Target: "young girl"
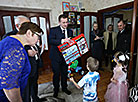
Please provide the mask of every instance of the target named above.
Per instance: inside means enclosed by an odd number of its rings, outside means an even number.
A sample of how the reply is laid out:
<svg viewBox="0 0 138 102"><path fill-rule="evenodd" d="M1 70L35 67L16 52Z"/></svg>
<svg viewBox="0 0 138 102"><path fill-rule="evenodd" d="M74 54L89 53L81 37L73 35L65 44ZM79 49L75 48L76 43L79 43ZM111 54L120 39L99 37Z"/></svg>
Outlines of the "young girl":
<svg viewBox="0 0 138 102"><path fill-rule="evenodd" d="M111 82L108 86L105 96L105 102L128 102L128 88L126 79L127 75L127 68L129 57L125 54L124 54L121 52L117 52L113 57L115 58L112 60L116 62L116 65L113 71L114 74L112 78L111 77Z"/></svg>

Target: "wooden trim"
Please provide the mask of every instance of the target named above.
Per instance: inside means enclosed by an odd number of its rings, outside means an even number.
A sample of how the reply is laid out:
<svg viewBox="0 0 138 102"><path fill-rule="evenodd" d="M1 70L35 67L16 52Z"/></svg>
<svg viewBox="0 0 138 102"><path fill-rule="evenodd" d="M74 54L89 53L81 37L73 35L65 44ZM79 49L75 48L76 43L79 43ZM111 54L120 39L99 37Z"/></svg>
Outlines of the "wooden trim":
<svg viewBox="0 0 138 102"><path fill-rule="evenodd" d="M96 16L99 15L95 12L80 12L80 27L81 33L84 33L84 16L89 16L90 23L89 21L90 25L90 26L89 37L90 35L91 30L92 26L91 21L91 16L93 16L98 17ZM89 50L85 55L81 56L81 60L82 68L86 70L86 65L87 59L90 55L91 57L91 51L89 48ZM97 18L97 22L98 22L98 18ZM90 39L89 40L90 42ZM91 49L91 46L90 47Z"/></svg>
<svg viewBox="0 0 138 102"><path fill-rule="evenodd" d="M99 10L97 11L100 13L110 12L111 11L120 9L125 8L133 7L133 2L134 4L133 0L132 2L127 3L114 6L107 8Z"/></svg>
<svg viewBox="0 0 138 102"><path fill-rule="evenodd" d="M29 18L34 16L38 18L39 16L47 18L48 22L49 23L50 23L49 18L49 13L40 12L36 12L22 11L10 11L4 10L0 10L0 16L2 21L0 21L2 25L3 24L3 20L2 17L5 16L11 16L11 18L12 22L11 20L13 28L14 30L15 26L13 22L14 22L14 20L13 16L21 15L25 15L25 16L29 17ZM1 31L0 29L0 35L3 36L5 34L4 25L0 27ZM48 30L47 28L47 32L49 32L50 28L49 30L50 27L48 27L49 26L49 25L48 23L47 25ZM46 33L48 34L50 33ZM39 22L38 23L39 25Z"/></svg>
<svg viewBox="0 0 138 102"><path fill-rule="evenodd" d="M133 58L134 49L135 39L136 26L136 22L137 10L137 5L138 1L136 0L134 0L134 7L133 14L132 25L132 29L131 42L130 56L129 69L128 77L129 79L130 85L132 85L132 72Z"/></svg>
<svg viewBox="0 0 138 102"><path fill-rule="evenodd" d="M90 36L89 41L89 49L91 52L91 31L92 25L91 20L92 20L90 16L89 21L90 21L89 24L90 25L89 30L89 38Z"/></svg>
<svg viewBox="0 0 138 102"><path fill-rule="evenodd" d="M14 22L14 18L15 17L11 16L12 28L14 31L15 27Z"/></svg>
<svg viewBox="0 0 138 102"><path fill-rule="evenodd" d="M97 18L97 13L95 12L80 12L80 25L81 23L80 27L81 33L84 33L84 16L96 16ZM97 21L98 23L98 18ZM90 23L91 23L91 22L90 21Z"/></svg>
<svg viewBox="0 0 138 102"><path fill-rule="evenodd" d="M37 12L33 11L24 11L24 9L21 11L16 10L18 11L13 10L15 11L7 10L0 10L0 19L1 17L0 22L1 25L0 30L0 34L2 37L5 33L4 30L5 32L2 18L4 16L11 16L12 24L14 30L14 26L15 26L13 22L14 22L14 16L20 15L24 15L28 17L28 18L33 17L37 17L37 22L39 26L40 24L39 17L44 17L46 20L46 25L47 39L48 39L49 32L50 28L50 24L49 13L47 12L41 12L35 11ZM43 66L42 71L45 71L45 69L50 68L51 68L51 63L49 57L50 49L49 51L50 47L49 42L48 44L48 50L45 50L42 55L43 62Z"/></svg>
<svg viewBox="0 0 138 102"><path fill-rule="evenodd" d="M125 8L133 7L133 3L135 3L133 1L128 3L118 5L116 6L111 7L100 10L98 10L98 14L99 20L98 21L100 22L98 22L100 30L101 29L105 28L103 26L103 13L109 12L120 9Z"/></svg>
<svg viewBox="0 0 138 102"><path fill-rule="evenodd" d="M18 11L31 12L35 12L44 13L48 12L47 13L51 11L51 9L43 9L29 8L20 7L6 6L0 6L0 10L12 11L16 11L14 12Z"/></svg>
<svg viewBox="0 0 138 102"><path fill-rule="evenodd" d="M0 24L2 24L0 28L0 33L1 31L0 37L4 36L2 35L6 33L4 32L5 30L3 22L3 16L0 15Z"/></svg>

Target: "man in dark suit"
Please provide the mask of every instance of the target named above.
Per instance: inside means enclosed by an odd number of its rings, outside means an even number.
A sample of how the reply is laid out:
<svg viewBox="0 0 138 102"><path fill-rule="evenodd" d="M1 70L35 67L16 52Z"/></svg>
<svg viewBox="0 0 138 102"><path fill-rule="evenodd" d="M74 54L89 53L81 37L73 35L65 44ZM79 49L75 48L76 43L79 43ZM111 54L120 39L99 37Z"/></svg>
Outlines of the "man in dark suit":
<svg viewBox="0 0 138 102"><path fill-rule="evenodd" d="M117 42L116 51L121 51L125 53L129 52L130 51L131 37L131 31L130 30L126 28L126 25L124 21L123 20L119 20L118 23L118 27L119 31L117 37Z"/></svg>
<svg viewBox="0 0 138 102"><path fill-rule="evenodd" d="M69 42L71 39L68 37L73 37L73 32L67 28L68 26L68 20L67 16L66 16L62 14L63 15L60 15L58 19L59 21L59 26L51 28L50 31L49 38L49 42L51 46L50 53L50 57L52 65L53 74L53 78L54 92L53 96L56 97L58 96L59 86L60 76L61 74L61 81L62 91L69 95L72 93L67 89L67 72L68 66L65 61L63 57L61 52L59 50L57 46L65 42Z"/></svg>
<svg viewBox="0 0 138 102"><path fill-rule="evenodd" d="M32 102L42 102L42 99L39 99L38 95L37 97L38 91L38 84L37 82L39 74L38 73L40 58L40 48L37 44L33 46L26 45L25 47L24 45L24 47L28 54L29 59L31 66L31 71L29 75L27 87L26 91L25 95L26 94L28 98L24 98L26 99L28 99L23 101L27 102L31 102L31 96L32 98Z"/></svg>

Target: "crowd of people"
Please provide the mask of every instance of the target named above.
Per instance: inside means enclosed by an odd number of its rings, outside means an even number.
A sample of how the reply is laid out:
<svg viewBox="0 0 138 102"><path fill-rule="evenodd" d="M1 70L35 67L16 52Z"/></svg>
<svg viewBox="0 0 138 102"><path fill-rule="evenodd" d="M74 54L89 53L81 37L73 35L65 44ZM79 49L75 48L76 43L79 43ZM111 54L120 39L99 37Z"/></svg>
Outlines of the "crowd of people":
<svg viewBox="0 0 138 102"><path fill-rule="evenodd" d="M31 22L26 16L20 15L15 18L15 23L16 29L13 31L8 33L3 36L0 42L0 68L1 66L0 73L0 102L41 102L45 100L38 98L38 82L37 84L38 76L38 72L40 60L41 38L43 31L37 24ZM105 32L101 31L98 27L98 23L96 22L93 23L93 29L91 33L90 39L91 43L91 57L88 58L86 67L89 72L85 75L83 77L77 84L72 76L69 80L74 83L75 86L79 89L83 87L83 102L98 102L97 90L96 85L97 87L97 81L100 80L100 75L98 71L102 66L102 58L105 54L106 67L111 59L115 62L115 66L111 66L113 71L113 77L111 78L111 82L108 86L105 96L106 102L128 102L128 85L126 80L127 76L127 70L129 58L128 54L130 47L130 43L131 37L130 32L126 28L126 23L122 20L118 20L118 30L119 30L118 34L113 31L113 25L109 24ZM72 30L68 29L68 17L62 13L58 18L59 26L53 27L50 29L49 40L49 44L51 45L50 52L50 56L52 66L53 76L53 84L54 88L53 93L54 91L53 97L57 98L59 90L60 84L60 78L61 80L61 85L62 91L70 96L71 92L67 87L67 73L68 67L61 52L59 51L57 46L66 42L70 42L73 35ZM37 44L39 41L39 47Z"/></svg>

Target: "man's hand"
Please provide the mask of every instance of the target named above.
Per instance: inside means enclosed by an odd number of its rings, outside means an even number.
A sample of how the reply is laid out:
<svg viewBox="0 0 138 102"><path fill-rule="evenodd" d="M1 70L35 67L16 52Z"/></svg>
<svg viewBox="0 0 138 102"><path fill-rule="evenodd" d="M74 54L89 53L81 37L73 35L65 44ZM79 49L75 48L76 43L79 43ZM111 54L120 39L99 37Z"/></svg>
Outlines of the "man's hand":
<svg viewBox="0 0 138 102"><path fill-rule="evenodd" d="M29 50L28 51L28 55L32 57L34 57L38 52L39 51Z"/></svg>
<svg viewBox="0 0 138 102"><path fill-rule="evenodd" d="M66 42L70 43L72 40L70 38L66 38L62 40L64 41L62 42Z"/></svg>

